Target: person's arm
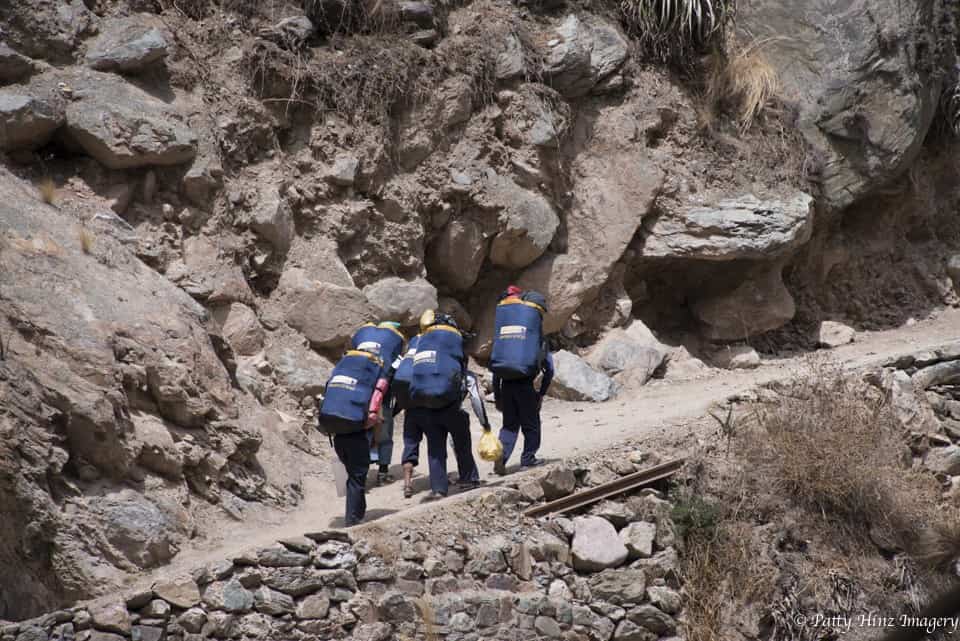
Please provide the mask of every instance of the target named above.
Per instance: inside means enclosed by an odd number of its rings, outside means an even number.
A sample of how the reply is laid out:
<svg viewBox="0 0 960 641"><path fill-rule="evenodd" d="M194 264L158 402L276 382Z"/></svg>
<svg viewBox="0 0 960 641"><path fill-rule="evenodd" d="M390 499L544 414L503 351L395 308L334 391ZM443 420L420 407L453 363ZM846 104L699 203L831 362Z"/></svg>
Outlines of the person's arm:
<svg viewBox="0 0 960 641"><path fill-rule="evenodd" d="M542 366L543 375L539 393L541 397L545 396L552 381L554 374L554 366L551 353L547 351Z"/></svg>
<svg viewBox="0 0 960 641"><path fill-rule="evenodd" d="M492 385L494 397L495 405L496 409L502 411L501 402L501 380L499 376L495 373L493 373L492 378Z"/></svg>
<svg viewBox="0 0 960 641"><path fill-rule="evenodd" d="M370 400L365 427L369 429L382 421L380 410L387 393L389 385L389 380L385 377L380 377L377 382Z"/></svg>

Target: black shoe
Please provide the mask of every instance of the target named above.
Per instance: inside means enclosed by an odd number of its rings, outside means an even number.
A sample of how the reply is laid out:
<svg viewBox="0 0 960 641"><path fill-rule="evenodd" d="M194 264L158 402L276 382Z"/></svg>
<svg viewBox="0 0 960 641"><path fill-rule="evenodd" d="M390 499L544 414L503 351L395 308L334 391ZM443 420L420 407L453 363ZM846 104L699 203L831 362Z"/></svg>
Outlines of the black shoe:
<svg viewBox="0 0 960 641"><path fill-rule="evenodd" d="M447 498L447 492L439 492L431 491L428 497L429 500L438 500L442 498Z"/></svg>
<svg viewBox="0 0 960 641"><path fill-rule="evenodd" d="M457 482L457 487L463 491L467 491L475 489L480 487L481 483L479 480L463 480Z"/></svg>
<svg viewBox="0 0 960 641"><path fill-rule="evenodd" d="M414 490L412 484L407 484L409 485L405 485L403 493L404 498L408 499L412 498L414 494Z"/></svg>
<svg viewBox="0 0 960 641"><path fill-rule="evenodd" d="M380 486L385 485L394 481L396 479L388 472L378 472L377 477L377 485Z"/></svg>
<svg viewBox="0 0 960 641"><path fill-rule="evenodd" d="M529 468L538 467L546 464L546 461L542 459L534 459L534 461L527 463L521 463L521 467L525 468Z"/></svg>
<svg viewBox="0 0 960 641"><path fill-rule="evenodd" d="M505 476L507 473L506 469L505 464L502 458L495 462L494 467L494 473L499 476Z"/></svg>

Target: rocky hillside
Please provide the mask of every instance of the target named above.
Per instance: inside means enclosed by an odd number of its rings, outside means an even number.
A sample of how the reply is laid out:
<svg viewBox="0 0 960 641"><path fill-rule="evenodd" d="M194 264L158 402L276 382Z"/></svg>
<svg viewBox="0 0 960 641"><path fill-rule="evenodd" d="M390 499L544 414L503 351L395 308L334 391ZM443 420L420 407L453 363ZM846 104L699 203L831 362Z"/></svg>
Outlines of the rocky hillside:
<svg viewBox="0 0 960 641"><path fill-rule="evenodd" d="M819 3L740 0L735 24L654 34L635 3L422 2L86 0L27 0L0 5L0 439L0 561L26 579L0 586L0 617L17 618L107 590L124 576L165 563L211 523L299 500L301 474L326 450L312 432L312 401L353 328L368 319L390 317L411 326L423 308L438 305L476 333L470 350L481 363L489 352L495 294L511 281L543 291L551 308L546 324L561 355L556 393L564 398L602 400L658 376L683 376L701 358L723 367L756 363L762 353L832 342L849 330L822 321L872 328L898 324L956 302L960 273L956 144L950 118L960 107L956 83L956 9L944 1L855 0L841 14L825 12Z"/></svg>

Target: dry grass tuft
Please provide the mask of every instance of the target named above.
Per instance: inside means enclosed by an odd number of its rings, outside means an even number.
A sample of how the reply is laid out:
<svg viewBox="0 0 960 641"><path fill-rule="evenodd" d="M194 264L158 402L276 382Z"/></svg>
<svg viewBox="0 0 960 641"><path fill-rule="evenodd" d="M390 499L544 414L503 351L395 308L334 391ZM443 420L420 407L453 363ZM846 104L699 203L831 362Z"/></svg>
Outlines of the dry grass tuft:
<svg viewBox="0 0 960 641"><path fill-rule="evenodd" d="M95 238L92 231L84 225L81 224L78 228L78 236L81 248L84 254L91 254L93 250Z"/></svg>
<svg viewBox="0 0 960 641"><path fill-rule="evenodd" d="M416 605L420 612L421 617L424 623L426 641L438 641L438 635L435 626L435 613L432 605L427 598L422 597L416 600Z"/></svg>
<svg viewBox="0 0 960 641"><path fill-rule="evenodd" d="M42 179L39 183L37 187L42 202L51 205L55 205L57 197L57 188L52 178L48 176Z"/></svg>
<svg viewBox="0 0 960 641"><path fill-rule="evenodd" d="M708 66L706 88L703 108L711 114L710 118L701 118L701 123L705 120L711 122L717 112L728 112L736 122L740 131L745 132L750 129L769 103L776 97L780 89L780 83L776 71L762 53L762 47L765 41L756 41L728 56L717 53L712 54Z"/></svg>
<svg viewBox="0 0 960 641"><path fill-rule="evenodd" d="M932 555L917 544L924 539L932 541L936 532L954 532L952 540L957 542L956 528L943 530L946 525L956 522L956 512L939 507L940 489L931 475L907 468L901 426L883 393L860 379L845 375L837 366L813 360L810 374L781 388L777 403L767 403L758 408L756 428L745 432L737 439L754 482L773 494L788 497L798 506L821 518L853 540L862 540L868 534L890 540L913 555Z"/></svg>

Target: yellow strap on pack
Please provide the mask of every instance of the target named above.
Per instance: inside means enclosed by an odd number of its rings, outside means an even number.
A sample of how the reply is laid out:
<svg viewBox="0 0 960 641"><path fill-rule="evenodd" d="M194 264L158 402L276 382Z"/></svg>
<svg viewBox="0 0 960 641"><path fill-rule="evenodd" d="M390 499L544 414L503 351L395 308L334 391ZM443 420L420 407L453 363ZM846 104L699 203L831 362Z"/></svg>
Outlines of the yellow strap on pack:
<svg viewBox="0 0 960 641"><path fill-rule="evenodd" d="M462 337L462 333L456 328L452 326L448 325L433 325L426 329L423 333L424 334L434 331L446 331L456 333L457 335Z"/></svg>
<svg viewBox="0 0 960 641"><path fill-rule="evenodd" d="M371 353L360 350L349 350L346 352L346 356L363 356L373 361L381 367L383 367L383 363L382 359Z"/></svg>
<svg viewBox="0 0 960 641"><path fill-rule="evenodd" d="M517 298L508 298L498 303L498 306L505 305L519 304L524 305L531 307L535 309L542 315L546 314L546 310L541 306L535 303Z"/></svg>

